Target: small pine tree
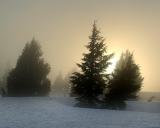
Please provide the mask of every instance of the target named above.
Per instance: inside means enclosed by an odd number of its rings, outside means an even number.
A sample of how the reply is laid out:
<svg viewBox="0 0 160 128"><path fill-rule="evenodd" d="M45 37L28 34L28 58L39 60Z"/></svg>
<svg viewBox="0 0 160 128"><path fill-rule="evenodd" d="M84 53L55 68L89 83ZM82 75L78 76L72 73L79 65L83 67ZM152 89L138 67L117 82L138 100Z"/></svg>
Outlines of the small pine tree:
<svg viewBox="0 0 160 128"><path fill-rule="evenodd" d="M89 52L83 55L82 63L81 64L77 64L78 66L81 70L81 72L74 72L70 78L70 81L72 85L71 87L71 91L72 95L76 95L78 99L79 98L93 100L98 98L96 97L103 93L103 91L106 85L108 78L108 74L106 74L106 70L110 63L109 61L113 54L106 55L106 47L104 42L104 38L100 36L100 32L97 28L96 23L95 24L94 22L91 36L89 36L90 41L86 47L87 48Z"/></svg>
<svg viewBox="0 0 160 128"><path fill-rule="evenodd" d="M46 95L49 93L50 89L50 81L47 77L48 74L50 70L50 68L48 64L44 62L43 58L42 57L42 53L40 45L38 44L36 40L33 39L31 42L26 44L24 49L23 50L22 54L18 59L16 66L9 74L7 81L7 85L8 93L9 96L41 96Z"/></svg>
<svg viewBox="0 0 160 128"><path fill-rule="evenodd" d="M53 94L57 94L65 96L67 93L67 88L66 90L67 84L67 83L63 77L62 73L59 73L55 80L53 85L52 88L53 92L52 90Z"/></svg>
<svg viewBox="0 0 160 128"><path fill-rule="evenodd" d="M71 77L73 73L78 71L77 67L76 67L72 69L66 74L64 80L65 78L66 84L66 89L69 96L74 97L74 95L72 89L72 85L70 83Z"/></svg>
<svg viewBox="0 0 160 128"><path fill-rule="evenodd" d="M6 68L4 73L2 77L0 82L1 94L2 96L6 96L7 94L7 79L10 71L10 67L9 64L7 64L7 68Z"/></svg>
<svg viewBox="0 0 160 128"><path fill-rule="evenodd" d="M119 61L118 61L115 69L112 75L112 77L110 81L107 90L108 88L108 92L106 96L106 99L125 100L123 99L134 98L135 98L137 93L141 88L141 86L143 81L143 77L141 75L139 67L135 62L133 57L133 53L131 53L127 50L124 54L123 52L122 54Z"/></svg>

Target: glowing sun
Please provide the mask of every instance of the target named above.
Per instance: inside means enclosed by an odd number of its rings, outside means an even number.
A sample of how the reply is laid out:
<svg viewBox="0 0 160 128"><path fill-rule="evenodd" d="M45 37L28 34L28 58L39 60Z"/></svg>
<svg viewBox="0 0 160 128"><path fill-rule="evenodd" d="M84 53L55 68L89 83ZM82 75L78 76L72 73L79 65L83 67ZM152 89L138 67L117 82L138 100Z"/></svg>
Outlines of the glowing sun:
<svg viewBox="0 0 160 128"><path fill-rule="evenodd" d="M110 61L111 63L108 67L107 71L106 69L107 73L112 73L114 70L116 66L118 59L117 55L116 57L115 55Z"/></svg>

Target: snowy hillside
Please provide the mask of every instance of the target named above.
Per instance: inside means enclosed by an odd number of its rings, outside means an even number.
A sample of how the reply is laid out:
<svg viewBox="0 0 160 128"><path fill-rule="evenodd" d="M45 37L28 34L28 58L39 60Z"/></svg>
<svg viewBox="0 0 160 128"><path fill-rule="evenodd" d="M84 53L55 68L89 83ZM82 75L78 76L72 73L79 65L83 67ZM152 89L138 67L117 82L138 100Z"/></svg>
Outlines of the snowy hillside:
<svg viewBox="0 0 160 128"><path fill-rule="evenodd" d="M132 102L126 104L129 104L128 110L124 111L114 110L101 109L97 109L81 108L73 107L74 101L73 99L53 97L47 98L49 97L43 98L35 98L29 97L31 98L0 98L0 128L160 128L160 113L156 112L138 112L134 111L133 107L138 107L143 106L143 102L139 104ZM160 109L159 104L155 104L151 107L159 106ZM149 104L145 104L145 108Z"/></svg>

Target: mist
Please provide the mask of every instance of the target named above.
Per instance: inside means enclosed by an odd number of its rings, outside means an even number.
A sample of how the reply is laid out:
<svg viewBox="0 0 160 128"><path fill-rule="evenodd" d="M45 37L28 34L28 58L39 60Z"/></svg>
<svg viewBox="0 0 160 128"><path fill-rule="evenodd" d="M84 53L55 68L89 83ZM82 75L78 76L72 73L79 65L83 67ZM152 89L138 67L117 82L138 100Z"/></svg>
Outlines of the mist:
<svg viewBox="0 0 160 128"><path fill-rule="evenodd" d="M34 37L41 45L45 61L49 63L51 67L51 71L49 77L53 83L60 71L64 77L73 69L76 68L76 63L81 62L82 54L86 52L85 46L89 40L88 37L91 33L91 26L94 20L97 20L103 36L106 38L106 42L108 46L109 53L115 52L115 57L119 57L121 53L127 49L134 51L135 60L140 66L144 79L142 91L160 91L160 78L159 80L160 73L159 68L160 63L159 58L160 41L159 37L160 17L159 13L160 9L160 2L155 0L145 0L137 1L139 0L132 1L124 0L120 1L116 0L113 1L109 0L83 0L79 1L69 0L68 1L62 0L33 0L35 1L30 0L26 1L16 0L12 1L7 0L3 1L0 1L0 18L1 16L0 25L0 74L3 75L7 69L15 67L17 60L21 53L26 43L30 41Z"/></svg>

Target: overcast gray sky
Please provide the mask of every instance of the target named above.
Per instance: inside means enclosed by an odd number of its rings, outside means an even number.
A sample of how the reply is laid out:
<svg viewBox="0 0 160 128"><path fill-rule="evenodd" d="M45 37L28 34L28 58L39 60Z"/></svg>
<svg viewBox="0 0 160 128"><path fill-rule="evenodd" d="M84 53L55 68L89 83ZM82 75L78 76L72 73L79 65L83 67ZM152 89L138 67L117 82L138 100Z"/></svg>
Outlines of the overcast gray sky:
<svg viewBox="0 0 160 128"><path fill-rule="evenodd" d="M94 20L98 20L98 26L106 40L106 44L108 45L109 53L116 52L115 61L124 50L128 49L134 52L136 62L141 66L142 75L145 77L143 91L160 91L160 67L159 69L160 61L160 0L0 0L0 61L1 73L6 68L8 64L14 66L18 57L20 54L26 42L31 40L33 36L40 42L44 55L46 61L51 65L52 69L50 76L53 80L55 76L60 70L65 74L76 67L75 63L80 61L82 57L82 53L86 51L85 46L89 40L88 37L91 32L91 28Z"/></svg>

